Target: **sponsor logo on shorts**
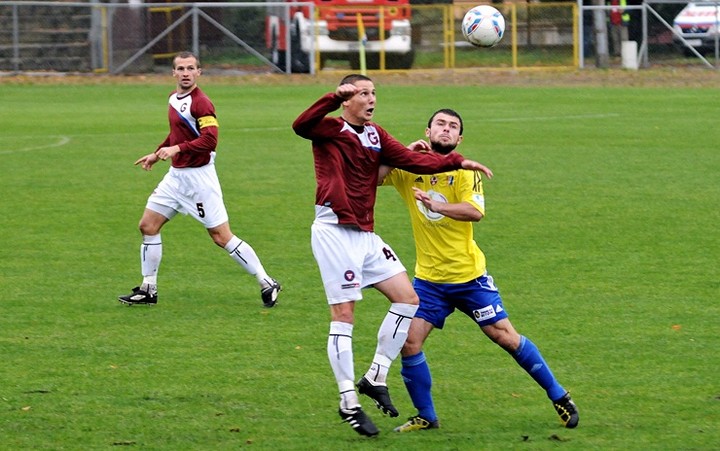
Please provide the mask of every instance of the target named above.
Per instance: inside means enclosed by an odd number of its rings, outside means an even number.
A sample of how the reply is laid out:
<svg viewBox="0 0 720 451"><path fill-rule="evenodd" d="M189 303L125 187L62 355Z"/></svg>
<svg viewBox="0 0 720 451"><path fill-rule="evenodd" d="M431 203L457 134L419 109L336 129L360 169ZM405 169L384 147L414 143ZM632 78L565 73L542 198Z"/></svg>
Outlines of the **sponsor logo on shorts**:
<svg viewBox="0 0 720 451"><path fill-rule="evenodd" d="M355 273L351 270L347 270L344 274L344 277L346 281L351 283L349 283L341 284L341 288L344 289L354 289L359 287L359 283L357 282L352 282L354 281L356 277Z"/></svg>
<svg viewBox="0 0 720 451"><path fill-rule="evenodd" d="M492 318L496 316L496 312L494 311L493 306L488 306L483 308L474 310L473 314L477 322L484 321Z"/></svg>

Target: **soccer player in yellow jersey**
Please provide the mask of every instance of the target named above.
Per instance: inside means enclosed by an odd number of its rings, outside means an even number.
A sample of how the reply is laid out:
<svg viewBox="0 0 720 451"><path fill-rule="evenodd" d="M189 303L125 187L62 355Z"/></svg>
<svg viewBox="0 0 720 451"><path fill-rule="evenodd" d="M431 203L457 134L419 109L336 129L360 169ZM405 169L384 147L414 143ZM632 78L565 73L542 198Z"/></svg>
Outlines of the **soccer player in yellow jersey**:
<svg viewBox="0 0 720 451"><path fill-rule="evenodd" d="M407 389L418 414L394 430L400 432L439 428L439 423L431 394L432 378L422 347L433 328L442 329L447 317L456 309L473 319L487 336L511 355L517 362L546 392L565 427L574 428L578 423L577 409L569 394L558 382L534 343L516 331L510 321L492 277L487 273L485 257L473 238L473 224L485 216L485 203L480 173L461 169L430 175L420 175L384 166L380 169L380 184L394 186L408 206L416 248L416 260L414 286L420 300L420 305L411 323L407 339L402 350L402 375ZM432 153L450 155L462 140L463 124L460 114L450 109L441 109L431 116L426 131Z"/></svg>

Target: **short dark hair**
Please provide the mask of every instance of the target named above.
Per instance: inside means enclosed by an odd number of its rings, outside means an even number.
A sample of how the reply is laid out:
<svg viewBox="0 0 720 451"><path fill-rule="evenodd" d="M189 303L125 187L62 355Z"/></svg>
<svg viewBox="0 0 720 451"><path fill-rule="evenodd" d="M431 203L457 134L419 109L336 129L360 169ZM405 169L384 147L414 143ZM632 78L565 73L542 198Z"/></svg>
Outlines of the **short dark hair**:
<svg viewBox="0 0 720 451"><path fill-rule="evenodd" d="M368 77L364 75L358 74L351 74L346 76L340 81L339 85L348 84L353 84L358 81L368 81L372 82L372 80Z"/></svg>
<svg viewBox="0 0 720 451"><path fill-rule="evenodd" d="M457 118L459 120L460 126L459 134L462 135L463 131L463 121L460 115L454 110L447 108L445 108L438 110L434 113L433 113L428 121L427 127L430 128L433 120L435 116L441 113Z"/></svg>
<svg viewBox="0 0 720 451"><path fill-rule="evenodd" d="M174 70L175 66L175 60L179 58L183 59L188 58L195 58L196 60L197 65L198 69L200 66L200 62L199 57L192 52L188 51L183 51L178 53L173 57L172 64Z"/></svg>

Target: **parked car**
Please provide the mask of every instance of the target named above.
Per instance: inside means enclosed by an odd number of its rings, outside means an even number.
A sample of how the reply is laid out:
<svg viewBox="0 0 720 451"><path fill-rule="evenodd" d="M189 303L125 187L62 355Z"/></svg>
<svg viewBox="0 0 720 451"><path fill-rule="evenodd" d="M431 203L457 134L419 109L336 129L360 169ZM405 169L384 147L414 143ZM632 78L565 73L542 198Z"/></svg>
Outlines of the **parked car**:
<svg viewBox="0 0 720 451"><path fill-rule="evenodd" d="M720 2L695 2L693 3L688 3L675 18L673 24L675 30L686 41L684 42L674 35L674 43L687 55L691 55L692 53L689 47L695 48L698 52L703 53L712 51L716 48L720 21Z"/></svg>

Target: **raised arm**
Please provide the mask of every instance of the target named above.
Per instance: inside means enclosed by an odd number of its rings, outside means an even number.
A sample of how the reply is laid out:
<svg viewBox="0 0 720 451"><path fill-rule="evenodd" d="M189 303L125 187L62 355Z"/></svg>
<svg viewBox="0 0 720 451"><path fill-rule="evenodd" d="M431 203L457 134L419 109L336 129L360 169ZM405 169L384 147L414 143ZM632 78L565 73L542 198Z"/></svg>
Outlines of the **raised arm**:
<svg viewBox="0 0 720 451"><path fill-rule="evenodd" d="M327 114L338 109L342 105L343 98L334 93L328 93L322 97L296 118L292 125L292 127L296 134L307 139L321 138L321 137L335 133L335 130L330 131L325 127L320 126L321 122L325 119Z"/></svg>

